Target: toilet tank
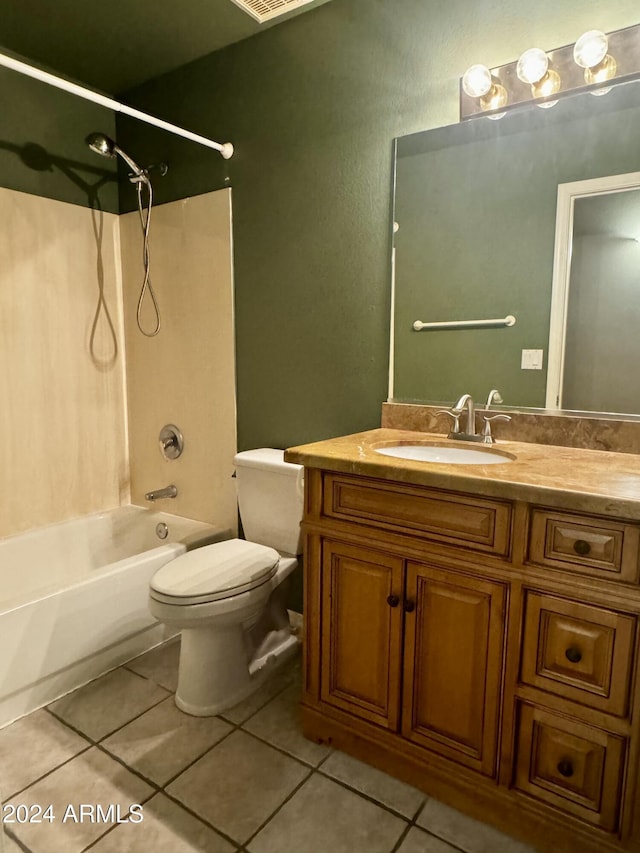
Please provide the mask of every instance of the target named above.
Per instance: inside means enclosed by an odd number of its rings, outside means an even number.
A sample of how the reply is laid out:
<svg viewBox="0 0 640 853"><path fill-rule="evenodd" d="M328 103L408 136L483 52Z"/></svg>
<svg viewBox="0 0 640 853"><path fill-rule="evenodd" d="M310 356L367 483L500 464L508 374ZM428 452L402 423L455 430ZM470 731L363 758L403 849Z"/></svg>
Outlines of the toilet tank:
<svg viewBox="0 0 640 853"><path fill-rule="evenodd" d="M301 550L301 535L300 524L303 513L303 466L284 462L284 451L268 448L239 452L234 458L239 509L246 540L268 546L286 554L299 554Z"/></svg>

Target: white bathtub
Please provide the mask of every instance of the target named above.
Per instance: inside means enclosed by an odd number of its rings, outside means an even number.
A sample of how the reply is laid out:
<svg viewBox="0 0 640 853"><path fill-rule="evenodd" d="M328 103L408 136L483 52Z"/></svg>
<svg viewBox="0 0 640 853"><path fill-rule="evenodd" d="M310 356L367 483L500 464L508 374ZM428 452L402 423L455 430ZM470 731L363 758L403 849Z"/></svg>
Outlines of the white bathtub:
<svg viewBox="0 0 640 853"><path fill-rule="evenodd" d="M0 540L0 726L45 704L157 644L170 635L147 613L148 581L157 569L192 546L227 538L230 534L204 523L132 506L53 525ZM169 533L164 542L155 534L158 523L166 523Z"/></svg>

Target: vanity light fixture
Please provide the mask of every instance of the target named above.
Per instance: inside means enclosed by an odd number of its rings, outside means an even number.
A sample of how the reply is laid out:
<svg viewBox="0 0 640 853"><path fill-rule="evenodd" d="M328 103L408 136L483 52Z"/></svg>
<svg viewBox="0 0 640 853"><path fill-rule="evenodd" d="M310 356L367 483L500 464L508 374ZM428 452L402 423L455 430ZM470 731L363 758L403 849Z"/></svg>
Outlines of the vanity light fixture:
<svg viewBox="0 0 640 853"><path fill-rule="evenodd" d="M545 52L539 48L532 48L524 52L517 61L493 68L477 64L470 67L461 79L460 92L460 115L463 120L479 117L498 118L510 111L527 106L551 107L564 97L581 92L590 92L595 95L606 94L613 86L640 78L640 24L608 33L595 30L586 32L573 44Z"/></svg>

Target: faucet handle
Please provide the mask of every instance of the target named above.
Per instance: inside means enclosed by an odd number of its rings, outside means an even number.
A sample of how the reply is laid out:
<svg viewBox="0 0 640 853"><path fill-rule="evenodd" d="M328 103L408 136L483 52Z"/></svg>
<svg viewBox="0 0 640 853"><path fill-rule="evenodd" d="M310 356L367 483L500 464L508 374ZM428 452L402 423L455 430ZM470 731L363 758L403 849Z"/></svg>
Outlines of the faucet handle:
<svg viewBox="0 0 640 853"><path fill-rule="evenodd" d="M512 420L511 416L500 414L491 416L483 415L484 426L482 432L482 437L483 443L492 444L494 441L491 430L491 422L497 420L510 421Z"/></svg>
<svg viewBox="0 0 640 853"><path fill-rule="evenodd" d="M459 420L461 412L457 412L454 410L446 409L435 411L436 416L442 415L446 415L450 417L453 421L451 430L449 435L456 435L460 433L460 425Z"/></svg>

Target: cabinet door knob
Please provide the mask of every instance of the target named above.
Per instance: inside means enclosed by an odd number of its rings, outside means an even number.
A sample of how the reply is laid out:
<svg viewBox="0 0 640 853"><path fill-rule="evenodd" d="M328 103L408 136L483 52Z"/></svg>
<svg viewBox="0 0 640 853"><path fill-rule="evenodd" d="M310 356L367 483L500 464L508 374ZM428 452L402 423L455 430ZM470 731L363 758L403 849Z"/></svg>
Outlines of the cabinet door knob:
<svg viewBox="0 0 640 853"><path fill-rule="evenodd" d="M573 765L571 761L567 759L562 759L557 765L557 769L560 774L561 775L566 778L569 778L573 775L574 771Z"/></svg>
<svg viewBox="0 0 640 853"><path fill-rule="evenodd" d="M582 658L582 653L578 648L574 647L569 647L565 652L566 658L572 663L579 663Z"/></svg>
<svg viewBox="0 0 640 853"><path fill-rule="evenodd" d="M387 598L387 603L388 603L390 607L394 608L398 606L400 600L398 596L396 595L390 594Z"/></svg>
<svg viewBox="0 0 640 853"><path fill-rule="evenodd" d="M574 550L577 554L581 556L585 556L589 554L591 550L591 544L585 540L579 539L574 542L573 546Z"/></svg>
<svg viewBox="0 0 640 853"><path fill-rule="evenodd" d="M415 602L410 599L406 599L404 603L404 608L405 612L413 612L415 608Z"/></svg>

